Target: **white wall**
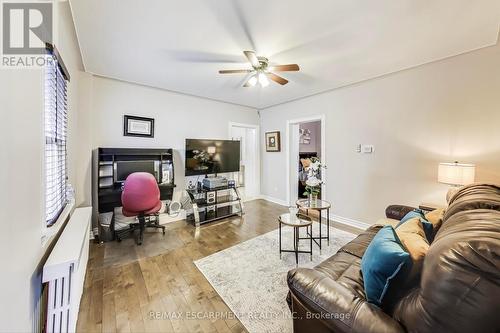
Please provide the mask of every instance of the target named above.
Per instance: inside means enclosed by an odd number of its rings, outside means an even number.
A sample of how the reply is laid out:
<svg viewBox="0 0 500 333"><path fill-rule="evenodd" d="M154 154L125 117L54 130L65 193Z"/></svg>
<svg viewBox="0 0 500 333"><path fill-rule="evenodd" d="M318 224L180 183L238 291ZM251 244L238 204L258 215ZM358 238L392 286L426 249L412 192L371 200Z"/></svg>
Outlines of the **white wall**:
<svg viewBox="0 0 500 333"><path fill-rule="evenodd" d="M455 160L477 164L477 181L500 181L500 92L500 45L466 54L306 98L261 110L261 132L279 130L285 135L286 120L320 114L326 115L326 132L327 198L333 202L333 214L370 223L383 216L385 207L390 204L402 204L417 205L422 202L443 202L447 186L436 183L438 162ZM283 137L281 153L266 152L262 144L262 174L261 193L280 200L286 200L285 147L287 139ZM375 153L371 155L355 153L355 146L360 143L375 145Z"/></svg>
<svg viewBox="0 0 500 333"><path fill-rule="evenodd" d="M34 330L37 303L41 285L41 265L42 259L53 237L42 243L42 237L45 215L43 185L44 181L43 164L44 139L43 134L44 90L44 77L41 69L0 69L0 101L1 109L0 134L2 158L1 169L0 215L1 227L0 246L2 274L0 289L1 300L0 305L0 331L9 332L29 332ZM78 138L78 84L82 67L80 55L68 2L56 2L55 7L55 18L54 43L58 49L71 75L71 81L68 87L68 101L69 105L68 120L69 124L68 161L68 174L70 182L74 182L77 176L76 166L78 163L76 149Z"/></svg>
<svg viewBox="0 0 500 333"><path fill-rule="evenodd" d="M184 174L185 138L204 138L229 139L228 122L234 122L252 124L259 124L259 119L257 110L250 108L186 95L149 87L96 76L93 76L90 83L91 89L91 100L88 114L92 140L92 148L105 147L174 148L175 183L177 187L174 195L178 197L185 188ZM124 114L155 118L154 138L127 137L123 135L123 118ZM87 160L82 167L89 172L82 180L90 177L90 154L86 152ZM91 182L86 182L85 197L89 197Z"/></svg>

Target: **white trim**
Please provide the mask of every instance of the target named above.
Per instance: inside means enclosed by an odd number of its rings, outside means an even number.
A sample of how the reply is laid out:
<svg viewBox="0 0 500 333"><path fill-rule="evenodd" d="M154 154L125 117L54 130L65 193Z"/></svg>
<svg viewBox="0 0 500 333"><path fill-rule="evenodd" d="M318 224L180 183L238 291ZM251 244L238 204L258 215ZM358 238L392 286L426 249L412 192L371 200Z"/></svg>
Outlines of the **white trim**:
<svg viewBox="0 0 500 333"><path fill-rule="evenodd" d="M340 216L338 215L331 215L330 217L330 221L340 223L349 226L354 227L361 230L365 230L371 226L371 224L367 223L357 220ZM260 195L260 199L264 200L280 205L285 206L289 206L286 201L280 199L265 195Z"/></svg>
<svg viewBox="0 0 500 333"><path fill-rule="evenodd" d="M288 207L288 205L286 201L280 199L265 195L260 195L259 198L276 204Z"/></svg>
<svg viewBox="0 0 500 333"><path fill-rule="evenodd" d="M256 196L242 198L242 202L247 202L259 199L261 199L261 195L259 193L258 195L254 195Z"/></svg>
<svg viewBox="0 0 500 333"><path fill-rule="evenodd" d="M357 220L336 215L331 215L330 220L331 221L336 222L350 226L363 230L366 230L367 228L371 226L372 225L358 220Z"/></svg>
<svg viewBox="0 0 500 333"><path fill-rule="evenodd" d="M256 156L255 160L256 180L256 193L254 199L260 197L261 189L261 166L260 155L261 157L260 125L253 124L249 124L234 122L228 122L228 138L232 139L231 138L231 131L232 127L239 127L255 129L255 148Z"/></svg>
<svg viewBox="0 0 500 333"><path fill-rule="evenodd" d="M290 133L290 126L293 124L298 124L308 122L321 121L321 160L323 165L328 165L327 159L326 148L326 118L325 114L320 114L307 117L299 118L295 119L287 120L286 125L286 143L285 147L286 155L286 198L287 196L286 202L292 205L290 195L291 190L290 177ZM322 198L327 201L327 191L326 187L327 179L327 173L326 171L322 173L323 186L322 184Z"/></svg>

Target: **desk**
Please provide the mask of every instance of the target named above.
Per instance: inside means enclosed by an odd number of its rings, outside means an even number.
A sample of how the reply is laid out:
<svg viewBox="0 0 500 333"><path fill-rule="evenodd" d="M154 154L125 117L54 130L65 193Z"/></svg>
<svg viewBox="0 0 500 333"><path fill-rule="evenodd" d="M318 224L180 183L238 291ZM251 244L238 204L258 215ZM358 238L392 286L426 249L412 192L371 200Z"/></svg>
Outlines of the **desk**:
<svg viewBox="0 0 500 333"><path fill-rule="evenodd" d="M98 193L98 212L101 213L109 212L113 212L115 207L122 207L121 198L122 190L121 186L117 186L110 188L100 189ZM158 184L160 191L160 200L171 200L175 186L174 184Z"/></svg>

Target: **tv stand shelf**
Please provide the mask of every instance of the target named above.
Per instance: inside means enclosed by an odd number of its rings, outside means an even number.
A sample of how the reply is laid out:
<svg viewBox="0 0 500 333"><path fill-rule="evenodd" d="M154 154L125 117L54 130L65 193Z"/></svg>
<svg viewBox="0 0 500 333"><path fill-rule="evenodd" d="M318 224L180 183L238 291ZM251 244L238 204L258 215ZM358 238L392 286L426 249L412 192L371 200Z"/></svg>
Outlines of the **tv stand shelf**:
<svg viewBox="0 0 500 333"><path fill-rule="evenodd" d="M233 216L242 216L244 213L244 209L238 189L232 186L227 186L211 189L200 187L196 189L188 189L186 190L190 198L192 206L192 211L189 211L186 218L188 222L194 223L197 227L203 224L211 222ZM212 196L211 203L207 198ZM227 192L222 194L218 192Z"/></svg>

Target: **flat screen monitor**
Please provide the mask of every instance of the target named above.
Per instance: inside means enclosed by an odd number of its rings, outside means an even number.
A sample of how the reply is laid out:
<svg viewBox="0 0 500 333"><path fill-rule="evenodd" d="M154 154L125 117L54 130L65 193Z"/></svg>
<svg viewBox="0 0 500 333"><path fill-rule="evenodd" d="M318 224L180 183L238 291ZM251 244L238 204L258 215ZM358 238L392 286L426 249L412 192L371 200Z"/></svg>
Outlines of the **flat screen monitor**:
<svg viewBox="0 0 500 333"><path fill-rule="evenodd" d="M226 140L214 140L192 139L186 139L185 176L215 174L219 173L236 172L240 171L240 141Z"/></svg>
<svg viewBox="0 0 500 333"><path fill-rule="evenodd" d="M128 176L132 173L137 172L146 172L152 174L158 182L159 161L149 160L137 160L135 161L118 161L114 163L114 182L124 182Z"/></svg>

